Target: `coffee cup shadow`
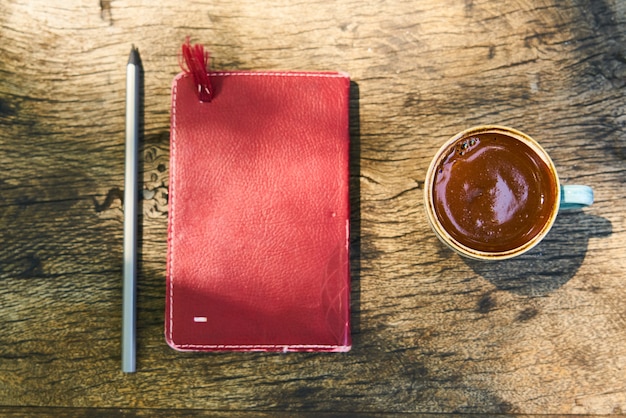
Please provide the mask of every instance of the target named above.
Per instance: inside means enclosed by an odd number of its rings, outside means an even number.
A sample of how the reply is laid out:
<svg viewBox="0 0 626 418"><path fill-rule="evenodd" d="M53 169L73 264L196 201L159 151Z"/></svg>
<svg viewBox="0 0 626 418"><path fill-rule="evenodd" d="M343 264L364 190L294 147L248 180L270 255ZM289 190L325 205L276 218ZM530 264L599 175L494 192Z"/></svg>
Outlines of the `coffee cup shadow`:
<svg viewBox="0 0 626 418"><path fill-rule="evenodd" d="M491 262L480 261L463 258L467 265L499 289L526 296L544 296L560 288L572 278L581 266L587 252L589 239L605 237L612 234L612 225L610 221L601 217L587 214L579 210L560 213L548 235L535 247L526 253L514 258L506 260Z"/></svg>

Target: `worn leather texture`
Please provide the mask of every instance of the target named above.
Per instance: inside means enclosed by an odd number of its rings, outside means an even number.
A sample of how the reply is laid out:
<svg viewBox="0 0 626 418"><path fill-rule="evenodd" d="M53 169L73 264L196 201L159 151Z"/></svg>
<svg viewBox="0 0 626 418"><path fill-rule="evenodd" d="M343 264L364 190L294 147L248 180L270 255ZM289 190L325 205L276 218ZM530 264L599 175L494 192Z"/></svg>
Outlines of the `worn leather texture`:
<svg viewBox="0 0 626 418"><path fill-rule="evenodd" d="M350 289L349 258L349 77L341 73L252 72L211 72L214 99L207 103L200 103L191 77L181 74L174 79L172 92L170 184L165 330L166 340L171 347L185 351L235 350L240 351L347 351L351 348L349 303Z"/></svg>

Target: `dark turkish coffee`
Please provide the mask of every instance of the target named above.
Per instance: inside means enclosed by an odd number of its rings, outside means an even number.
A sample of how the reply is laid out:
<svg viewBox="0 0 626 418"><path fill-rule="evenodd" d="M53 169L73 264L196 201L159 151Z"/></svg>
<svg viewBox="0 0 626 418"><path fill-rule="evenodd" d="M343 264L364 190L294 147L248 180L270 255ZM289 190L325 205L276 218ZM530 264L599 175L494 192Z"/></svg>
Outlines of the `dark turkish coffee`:
<svg viewBox="0 0 626 418"><path fill-rule="evenodd" d="M549 221L558 197L556 192L555 177L547 163L528 145L514 138L498 133L480 133L458 140L443 154L435 173L433 193L434 206L438 219L447 232L458 242L473 249L486 252L502 252L520 247L540 233Z"/></svg>

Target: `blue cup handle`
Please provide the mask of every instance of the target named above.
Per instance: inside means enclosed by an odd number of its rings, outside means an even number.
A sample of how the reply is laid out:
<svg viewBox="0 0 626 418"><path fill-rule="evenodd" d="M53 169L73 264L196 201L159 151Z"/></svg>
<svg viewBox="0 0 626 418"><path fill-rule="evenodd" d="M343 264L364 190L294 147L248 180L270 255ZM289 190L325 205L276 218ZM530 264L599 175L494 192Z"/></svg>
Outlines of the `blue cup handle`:
<svg viewBox="0 0 626 418"><path fill-rule="evenodd" d="M594 194L591 187L582 185L561 185L561 193L560 210L564 210L579 209L591 205L594 200Z"/></svg>

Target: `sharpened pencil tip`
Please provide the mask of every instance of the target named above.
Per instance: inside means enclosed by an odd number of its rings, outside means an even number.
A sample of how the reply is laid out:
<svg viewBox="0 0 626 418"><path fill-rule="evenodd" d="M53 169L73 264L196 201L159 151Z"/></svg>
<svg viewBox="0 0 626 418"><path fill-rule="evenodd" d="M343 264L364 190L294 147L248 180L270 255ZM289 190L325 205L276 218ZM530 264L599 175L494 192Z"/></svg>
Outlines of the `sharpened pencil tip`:
<svg viewBox="0 0 626 418"><path fill-rule="evenodd" d="M135 47L134 43L131 48L130 54L129 57L128 64L139 65L140 63L139 50Z"/></svg>

